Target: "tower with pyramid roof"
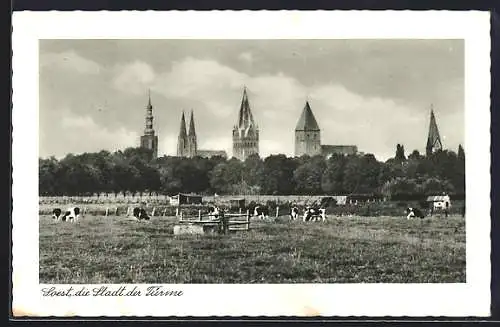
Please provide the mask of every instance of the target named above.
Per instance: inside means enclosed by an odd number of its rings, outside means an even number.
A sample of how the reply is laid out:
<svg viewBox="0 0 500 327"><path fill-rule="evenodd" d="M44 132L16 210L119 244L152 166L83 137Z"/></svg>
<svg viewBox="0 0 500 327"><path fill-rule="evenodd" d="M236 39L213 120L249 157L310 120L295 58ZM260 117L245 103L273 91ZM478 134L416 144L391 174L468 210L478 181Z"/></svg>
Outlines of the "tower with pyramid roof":
<svg viewBox="0 0 500 327"><path fill-rule="evenodd" d="M434 113L433 108L431 104L430 122L429 126L429 130L426 147L426 155L428 156L437 151L439 151L443 148Z"/></svg>
<svg viewBox="0 0 500 327"><path fill-rule="evenodd" d="M195 157L197 154L197 138L195 128L194 119L194 115L193 110L191 110L191 114L189 128L187 138L187 150L188 148L187 156L190 157Z"/></svg>
<svg viewBox="0 0 500 327"><path fill-rule="evenodd" d="M144 131L144 135L141 136L140 141L140 146L148 149L152 150L152 158L156 160L158 153L158 137L155 133L153 126L153 119L151 99L150 93L149 91L148 98L148 103L146 107L145 127Z"/></svg>
<svg viewBox="0 0 500 327"><path fill-rule="evenodd" d="M257 125L255 124L249 103L246 87L245 86L239 112L237 124L233 128L232 134L233 144L233 157L243 161L249 156L253 154L259 154L259 130Z"/></svg>
<svg viewBox="0 0 500 327"><path fill-rule="evenodd" d="M177 146L177 156L182 157L187 157L189 152L189 144L186 129L186 125L184 111L182 112L180 130L179 132Z"/></svg>
<svg viewBox="0 0 500 327"><path fill-rule="evenodd" d="M322 151L320 133L320 129L315 118L308 101L307 100L304 108L296 126L295 131L295 156L310 155L308 156L320 155Z"/></svg>

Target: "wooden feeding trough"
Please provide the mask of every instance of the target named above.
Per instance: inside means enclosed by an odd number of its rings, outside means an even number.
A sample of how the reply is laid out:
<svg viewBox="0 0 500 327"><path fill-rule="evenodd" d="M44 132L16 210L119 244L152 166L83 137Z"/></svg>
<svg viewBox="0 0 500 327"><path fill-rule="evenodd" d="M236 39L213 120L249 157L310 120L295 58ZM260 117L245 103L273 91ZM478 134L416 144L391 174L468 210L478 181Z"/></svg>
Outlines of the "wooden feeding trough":
<svg viewBox="0 0 500 327"><path fill-rule="evenodd" d="M201 209L197 216L187 217L183 215L182 211L180 212L178 224L174 226L174 235L187 235L222 234L226 234L231 231L242 231L250 229L250 215L248 210L246 214L223 214L221 213L217 219L212 219L213 217L201 215Z"/></svg>

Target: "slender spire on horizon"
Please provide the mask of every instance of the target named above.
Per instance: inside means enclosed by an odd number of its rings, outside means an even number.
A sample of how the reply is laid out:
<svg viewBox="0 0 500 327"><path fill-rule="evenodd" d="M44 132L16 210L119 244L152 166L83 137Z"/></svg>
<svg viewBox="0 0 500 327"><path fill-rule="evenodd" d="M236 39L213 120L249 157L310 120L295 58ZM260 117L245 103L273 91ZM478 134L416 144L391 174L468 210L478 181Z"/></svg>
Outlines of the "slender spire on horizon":
<svg viewBox="0 0 500 327"><path fill-rule="evenodd" d="M442 150L443 146L441 140L434 112L434 109L433 104L431 104L429 129L426 148L426 154L429 155L436 151Z"/></svg>
<svg viewBox="0 0 500 327"><path fill-rule="evenodd" d="M185 113L183 109L181 119L180 131L179 136L183 136L183 137L187 136L186 127L185 117Z"/></svg>
<svg viewBox="0 0 500 327"><path fill-rule="evenodd" d="M192 136L196 136L195 126L194 119L194 114L193 109L191 109L191 113L190 122L189 128L188 135Z"/></svg>
<svg viewBox="0 0 500 327"><path fill-rule="evenodd" d="M256 127L255 124L248 99L247 88L248 87L244 86L243 94L238 118L238 123L237 127L240 129L246 129L250 127L251 126Z"/></svg>
<svg viewBox="0 0 500 327"><path fill-rule="evenodd" d="M144 135L141 136L140 141L140 146L148 149L152 150L152 159L157 158L158 150L158 137L155 133L153 126L153 115L152 111L153 107L151 103L151 94L149 89L148 91L148 102L146 106L145 124Z"/></svg>
<svg viewBox="0 0 500 327"><path fill-rule="evenodd" d="M150 90L148 93L148 103L146 107L145 127L144 134L147 135L154 135L153 122L153 115L152 110L153 108L151 103L151 99Z"/></svg>

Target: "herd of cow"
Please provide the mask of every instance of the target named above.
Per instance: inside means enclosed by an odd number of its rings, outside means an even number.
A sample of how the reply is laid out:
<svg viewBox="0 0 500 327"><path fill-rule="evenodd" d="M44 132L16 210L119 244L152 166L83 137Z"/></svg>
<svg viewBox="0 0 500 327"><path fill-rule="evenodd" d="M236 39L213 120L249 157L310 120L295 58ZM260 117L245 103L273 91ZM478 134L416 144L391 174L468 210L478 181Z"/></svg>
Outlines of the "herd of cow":
<svg viewBox="0 0 500 327"><path fill-rule="evenodd" d="M79 207L70 207L64 213L59 207L53 210L52 218L57 221L63 221L74 222L80 219L81 211ZM314 221L326 221L326 208L310 207L305 207L302 220L305 222ZM268 220L270 211L268 207L264 206L256 206L253 210L253 216ZM132 211L132 216L138 220L149 220L150 218L145 209L141 207L135 207ZM410 207L405 210L407 220L408 219L417 218L424 218L425 216L420 209ZM217 219L224 214L224 210L216 206L210 206L208 210L208 216L212 219ZM300 213L300 209L296 206L292 206L289 213L290 220L298 220Z"/></svg>

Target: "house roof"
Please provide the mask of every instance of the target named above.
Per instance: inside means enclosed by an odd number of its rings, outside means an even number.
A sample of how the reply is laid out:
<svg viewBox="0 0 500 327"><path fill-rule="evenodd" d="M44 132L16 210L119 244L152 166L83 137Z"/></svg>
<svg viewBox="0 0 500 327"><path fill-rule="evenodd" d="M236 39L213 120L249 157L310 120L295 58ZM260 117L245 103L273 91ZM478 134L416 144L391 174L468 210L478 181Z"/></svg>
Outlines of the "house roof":
<svg viewBox="0 0 500 327"><path fill-rule="evenodd" d="M426 201L428 202L443 201L448 201L450 200L449 196L445 195L441 195L439 196L428 196Z"/></svg>

